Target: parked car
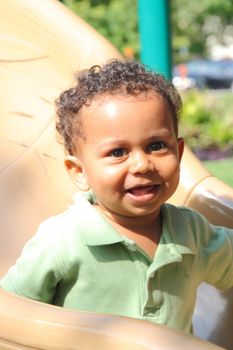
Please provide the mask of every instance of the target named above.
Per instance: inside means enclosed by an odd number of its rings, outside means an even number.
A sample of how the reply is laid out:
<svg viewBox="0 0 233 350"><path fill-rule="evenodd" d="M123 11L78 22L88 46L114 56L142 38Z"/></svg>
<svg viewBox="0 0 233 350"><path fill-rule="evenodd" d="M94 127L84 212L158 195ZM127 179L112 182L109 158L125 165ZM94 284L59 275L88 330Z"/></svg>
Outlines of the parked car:
<svg viewBox="0 0 233 350"><path fill-rule="evenodd" d="M185 89L189 88L194 87L201 89L207 88L210 89L233 89L233 60L223 60L219 61L207 60L199 59L201 60L195 60L175 66L173 70L173 82L176 87L181 89Z"/></svg>

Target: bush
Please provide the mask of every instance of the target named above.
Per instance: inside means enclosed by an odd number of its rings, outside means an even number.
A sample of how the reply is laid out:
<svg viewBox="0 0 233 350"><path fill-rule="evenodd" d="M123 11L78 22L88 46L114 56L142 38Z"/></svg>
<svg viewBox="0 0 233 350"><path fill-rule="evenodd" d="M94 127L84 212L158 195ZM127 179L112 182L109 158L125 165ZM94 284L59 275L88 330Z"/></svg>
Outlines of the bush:
<svg viewBox="0 0 233 350"><path fill-rule="evenodd" d="M195 153L200 153L200 150L208 151L218 153L226 153L230 155L233 151L233 101L231 92L204 91L190 90L182 93L183 103L183 109L180 124L180 134L184 137L187 144Z"/></svg>

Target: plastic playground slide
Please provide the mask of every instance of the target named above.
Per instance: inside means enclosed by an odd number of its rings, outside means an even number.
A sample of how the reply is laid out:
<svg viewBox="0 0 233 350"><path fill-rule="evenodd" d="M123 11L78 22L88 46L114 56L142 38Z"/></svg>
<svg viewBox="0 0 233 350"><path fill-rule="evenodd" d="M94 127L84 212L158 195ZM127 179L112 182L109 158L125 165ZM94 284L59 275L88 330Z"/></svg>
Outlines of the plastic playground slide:
<svg viewBox="0 0 233 350"><path fill-rule="evenodd" d="M72 200L72 196L76 189L65 170L63 163L63 148L55 141L54 120L54 100L64 88L69 87L77 70L89 67L94 64L101 64L111 58L121 57L118 51L106 40L82 20L73 14L57 0L0 0L0 19L0 80L1 84L0 123L1 144L0 169L0 277L6 272L19 255L25 243L35 232L40 222L49 216L62 212ZM23 298L0 290L0 350L39 349L57 349L100 350L185 349L220 349L215 343L227 349L233 349L232 323L233 319L233 290L221 294L206 284L200 288L194 319L194 327L196 334L211 341L209 342L157 325L142 321L121 317L80 312L48 305ZM213 223L233 227L233 189L211 175L187 148L182 163L180 186L170 202L177 204L190 206L200 211Z"/></svg>

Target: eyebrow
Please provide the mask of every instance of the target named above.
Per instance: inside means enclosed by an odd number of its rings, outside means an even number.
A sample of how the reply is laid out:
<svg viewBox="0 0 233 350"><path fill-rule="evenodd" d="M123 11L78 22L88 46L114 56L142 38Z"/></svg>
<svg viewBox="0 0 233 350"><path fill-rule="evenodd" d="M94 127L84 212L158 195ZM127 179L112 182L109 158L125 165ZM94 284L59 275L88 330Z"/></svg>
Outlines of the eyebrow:
<svg viewBox="0 0 233 350"><path fill-rule="evenodd" d="M110 139L100 144L98 148L106 148L112 146L110 147L114 147L114 145L118 147L120 145L126 144L127 142L127 140L121 139Z"/></svg>
<svg viewBox="0 0 233 350"><path fill-rule="evenodd" d="M161 129L159 133L149 135L146 139L142 140L145 142L149 142L153 140L157 140L161 138L169 138L173 137L173 134L169 131L166 129ZM110 139L100 144L98 148L105 148L110 147L108 146L114 147L114 145L118 146L120 145L124 145L128 143L128 141L127 139L117 138L113 138L115 139Z"/></svg>

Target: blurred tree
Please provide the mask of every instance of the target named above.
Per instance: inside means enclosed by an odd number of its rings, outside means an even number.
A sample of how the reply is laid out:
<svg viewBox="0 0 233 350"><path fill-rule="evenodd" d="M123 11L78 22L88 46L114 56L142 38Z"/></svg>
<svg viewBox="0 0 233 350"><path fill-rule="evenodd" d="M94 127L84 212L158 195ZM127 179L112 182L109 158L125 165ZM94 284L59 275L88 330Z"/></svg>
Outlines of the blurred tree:
<svg viewBox="0 0 233 350"><path fill-rule="evenodd" d="M63 0L62 2L104 36L123 54L128 57L133 57L138 58L139 54L139 37L137 25L137 0L126 0L122 1L116 0Z"/></svg>
<svg viewBox="0 0 233 350"><path fill-rule="evenodd" d="M233 0L203 0L196 3L191 0L171 0L171 10L172 14L171 18L172 24L172 29L173 55L175 63L186 61L194 57L209 57L211 46L218 44L225 46L233 43Z"/></svg>
<svg viewBox="0 0 233 350"><path fill-rule="evenodd" d="M210 46L218 43L224 45L228 45L233 42L233 0L202 0L197 3L192 0L163 0L171 2L172 47L174 63L184 62L194 57L208 57ZM137 15L137 0L60 0L67 6L76 13L110 41L126 56L133 56L139 59L139 39Z"/></svg>

